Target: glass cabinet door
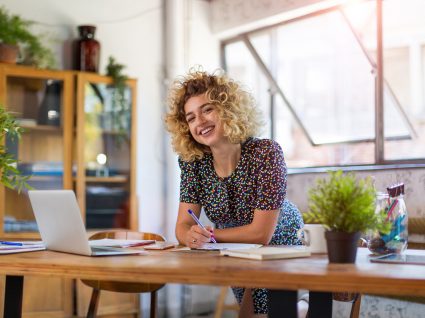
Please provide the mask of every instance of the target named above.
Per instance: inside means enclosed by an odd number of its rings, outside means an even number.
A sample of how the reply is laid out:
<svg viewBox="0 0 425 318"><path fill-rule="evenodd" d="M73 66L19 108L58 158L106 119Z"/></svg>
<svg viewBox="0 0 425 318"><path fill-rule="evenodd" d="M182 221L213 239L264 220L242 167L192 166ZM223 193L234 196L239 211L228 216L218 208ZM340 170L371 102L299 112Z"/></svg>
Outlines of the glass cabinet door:
<svg viewBox="0 0 425 318"><path fill-rule="evenodd" d="M129 81L129 85L125 88L123 97L119 95L110 78L92 74L78 74L78 88L83 93L79 95L81 99L78 108L77 134L79 154L77 174L77 192L82 211L85 211L86 228L91 229L118 228L130 229L136 226L134 219L135 212L134 199L134 168L133 164L135 140L133 136L132 118L134 99L134 82Z"/></svg>
<svg viewBox="0 0 425 318"><path fill-rule="evenodd" d="M28 183L33 189L60 189L72 187L71 172L71 154L72 122L73 118L72 109L72 73L37 70L15 66L1 68L0 75L2 79L1 98L1 103L16 119L19 126L24 129L20 140L6 138L6 150L19 160L17 167L23 174L31 176ZM21 238L23 233L37 233L37 227L26 190L19 192L2 186L4 198L2 205L3 212L2 225L3 234L18 234Z"/></svg>

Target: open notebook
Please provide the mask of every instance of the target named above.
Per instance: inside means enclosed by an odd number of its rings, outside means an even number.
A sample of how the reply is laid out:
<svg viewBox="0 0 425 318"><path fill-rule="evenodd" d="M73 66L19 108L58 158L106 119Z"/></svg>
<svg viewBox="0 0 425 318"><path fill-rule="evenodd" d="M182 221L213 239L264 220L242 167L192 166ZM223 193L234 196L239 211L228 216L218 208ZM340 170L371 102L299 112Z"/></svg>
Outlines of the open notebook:
<svg viewBox="0 0 425 318"><path fill-rule="evenodd" d="M198 250L208 250L212 251L223 250L235 250L250 249L254 249L258 248L262 246L261 244L257 244L239 243L207 243L202 246L203 247L197 248L195 249Z"/></svg>
<svg viewBox="0 0 425 318"><path fill-rule="evenodd" d="M277 259L295 258L302 257L307 257L311 255L310 251L303 246L265 246L258 248L254 248L235 250L223 250L219 253L224 256L262 260Z"/></svg>

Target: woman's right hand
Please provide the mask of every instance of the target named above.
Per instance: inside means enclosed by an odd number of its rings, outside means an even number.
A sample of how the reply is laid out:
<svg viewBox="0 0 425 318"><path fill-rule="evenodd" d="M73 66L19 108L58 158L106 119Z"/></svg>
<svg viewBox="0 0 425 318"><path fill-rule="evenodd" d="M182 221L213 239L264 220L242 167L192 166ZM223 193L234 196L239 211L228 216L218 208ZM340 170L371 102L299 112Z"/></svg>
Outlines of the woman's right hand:
<svg viewBox="0 0 425 318"><path fill-rule="evenodd" d="M210 238L214 236L213 232L213 228L207 225L204 229L198 225L194 225L190 227L189 231L187 231L186 236L186 246L190 247L191 248L200 248L206 243L212 242Z"/></svg>

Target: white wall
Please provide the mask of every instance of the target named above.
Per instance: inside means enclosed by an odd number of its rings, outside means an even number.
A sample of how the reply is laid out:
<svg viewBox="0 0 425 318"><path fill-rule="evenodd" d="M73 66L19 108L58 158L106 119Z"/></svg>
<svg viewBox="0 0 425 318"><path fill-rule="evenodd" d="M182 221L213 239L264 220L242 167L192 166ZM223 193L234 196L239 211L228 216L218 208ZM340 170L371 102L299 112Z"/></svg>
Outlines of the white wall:
<svg viewBox="0 0 425 318"><path fill-rule="evenodd" d="M77 30L77 25L84 24L93 24L97 26L96 38L101 44L101 55L100 72L104 73L108 58L111 54L121 63L127 66L125 72L130 76L138 79L138 151L137 192L139 197L140 229L163 233L161 227L163 214L162 197L163 172L161 147L163 140L163 129L161 117L163 109L161 91L163 61L162 56L162 1L158 0L88 0L59 1L55 0L0 0L0 5L4 6L12 13L20 15L24 18L36 21L35 29L48 33L50 37L55 37L54 41L49 43L59 58L59 69L71 69L71 63L70 42L78 37Z"/></svg>
<svg viewBox="0 0 425 318"><path fill-rule="evenodd" d="M166 0L167 27L166 28L167 33L166 56L167 82L171 83L175 77L185 74L190 68L197 65L201 65L206 71L212 71L219 68L219 40L213 35L210 25L210 2L203 0ZM174 230L177 213L179 194L179 178L180 172L177 163L177 157L173 152L170 145L169 136L165 135L166 149L166 164L165 169L167 173L164 186L166 193L164 222L163 222L167 238L174 239Z"/></svg>

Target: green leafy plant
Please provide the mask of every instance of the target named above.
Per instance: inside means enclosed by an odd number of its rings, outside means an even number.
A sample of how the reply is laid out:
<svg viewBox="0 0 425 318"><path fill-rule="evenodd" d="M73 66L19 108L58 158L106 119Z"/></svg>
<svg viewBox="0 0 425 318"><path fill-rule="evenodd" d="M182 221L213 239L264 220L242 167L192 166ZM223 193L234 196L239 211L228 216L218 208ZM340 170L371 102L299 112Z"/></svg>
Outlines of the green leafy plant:
<svg viewBox="0 0 425 318"><path fill-rule="evenodd" d="M320 223L324 225L327 230L352 233L360 231L364 233L368 230L377 230L383 233L388 233L391 227L390 223L386 221L386 214L383 210L375 214L375 200L376 192L370 177L363 179L357 179L353 173L347 173L345 174L341 171L328 172L328 179L318 179L314 187L309 190L309 212L304 215L307 222Z"/></svg>
<svg viewBox="0 0 425 318"><path fill-rule="evenodd" d="M31 21L23 19L18 15L11 15L4 7L0 7L0 43L12 45L17 45L20 49L23 58L21 63L28 65L32 65L41 68L54 68L55 64L55 59L52 51L44 46L41 42L40 37L33 34L30 30L30 26L35 24Z"/></svg>
<svg viewBox="0 0 425 318"><path fill-rule="evenodd" d="M0 182L5 186L11 189L17 189L19 193L24 187L28 189L32 188L26 183L31 176L23 176L17 168L17 161L12 155L8 153L5 145L4 144L4 140L6 136L11 138L12 140L16 138L20 138L22 130L17 124L15 118L9 113L0 104Z"/></svg>
<svg viewBox="0 0 425 318"><path fill-rule="evenodd" d="M122 142L128 132L130 123L131 103L126 97L126 91L127 87L126 82L128 80L128 76L123 73L124 65L117 63L114 57L110 56L106 70L106 75L112 77L113 81L112 102L112 109L113 129L117 131L120 138L117 141Z"/></svg>

